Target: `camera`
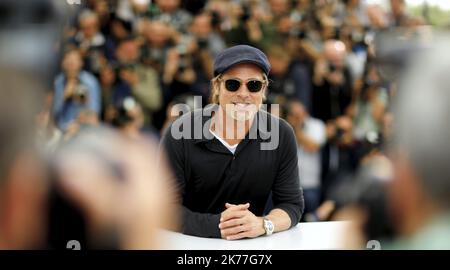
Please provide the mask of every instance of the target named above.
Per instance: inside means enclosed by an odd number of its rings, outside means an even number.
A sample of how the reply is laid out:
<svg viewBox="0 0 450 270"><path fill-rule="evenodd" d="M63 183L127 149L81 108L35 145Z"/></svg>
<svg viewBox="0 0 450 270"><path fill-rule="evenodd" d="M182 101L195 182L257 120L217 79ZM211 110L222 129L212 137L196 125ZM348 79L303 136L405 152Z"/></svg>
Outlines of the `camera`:
<svg viewBox="0 0 450 270"><path fill-rule="evenodd" d="M297 38L301 40L303 40L307 38L307 34L305 30L298 30L297 34Z"/></svg>
<svg viewBox="0 0 450 270"><path fill-rule="evenodd" d="M179 55L182 56L186 55L187 53L187 47L184 43L180 43L176 45L176 49Z"/></svg>
<svg viewBox="0 0 450 270"><path fill-rule="evenodd" d="M351 34L350 34L352 42L355 43L360 44L364 42L365 40L365 33L361 31L357 30L352 30Z"/></svg>
<svg viewBox="0 0 450 270"><path fill-rule="evenodd" d="M335 137L337 140L341 139L345 133L345 130L339 127L337 127Z"/></svg>
<svg viewBox="0 0 450 270"><path fill-rule="evenodd" d="M123 63L119 64L119 68L118 66L119 71L125 70L129 71L133 71L135 66L134 64L126 63Z"/></svg>
<svg viewBox="0 0 450 270"><path fill-rule="evenodd" d="M133 121L135 119L131 116L130 111L133 110L137 105L137 104L134 98L130 97L125 97L119 104L116 108L116 114L112 121L112 125L116 127L122 127L127 124Z"/></svg>
<svg viewBox="0 0 450 270"><path fill-rule="evenodd" d="M360 149L359 154L361 158L369 154L374 151L380 151L383 144L383 139L384 139L381 133L373 131L371 131L366 133L364 137L360 143Z"/></svg>
<svg viewBox="0 0 450 270"><path fill-rule="evenodd" d="M221 19L220 14L216 11L212 11L211 14L211 24L213 28L215 28L219 27L221 23Z"/></svg>
<svg viewBox="0 0 450 270"><path fill-rule="evenodd" d="M199 49L206 49L208 46L208 40L203 38L199 38L197 41Z"/></svg>
<svg viewBox="0 0 450 270"><path fill-rule="evenodd" d="M176 49L180 57L178 66L178 70L179 72L183 72L189 65L187 57L187 47L185 44L181 43L176 46Z"/></svg>
<svg viewBox="0 0 450 270"><path fill-rule="evenodd" d="M245 23L246 22L250 19L251 15L250 8L248 5L243 5L242 8L242 15L240 17L240 21Z"/></svg>
<svg viewBox="0 0 450 270"><path fill-rule="evenodd" d="M74 98L78 103L82 104L86 104L88 96L88 90L86 86L82 84L78 84L75 89L74 92Z"/></svg>
<svg viewBox="0 0 450 270"><path fill-rule="evenodd" d="M331 72L335 72L337 70L337 66L334 64L333 63L329 63L328 67L329 65L329 71Z"/></svg>

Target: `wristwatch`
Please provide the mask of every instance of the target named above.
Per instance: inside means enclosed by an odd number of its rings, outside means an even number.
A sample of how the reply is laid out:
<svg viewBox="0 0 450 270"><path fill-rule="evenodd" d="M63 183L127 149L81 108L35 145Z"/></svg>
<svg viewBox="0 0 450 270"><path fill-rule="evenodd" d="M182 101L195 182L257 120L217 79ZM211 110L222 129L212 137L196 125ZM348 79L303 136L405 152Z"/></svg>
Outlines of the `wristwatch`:
<svg viewBox="0 0 450 270"><path fill-rule="evenodd" d="M271 235L274 231L274 226L273 222L269 219L265 217L263 217L263 224L266 234L267 235Z"/></svg>

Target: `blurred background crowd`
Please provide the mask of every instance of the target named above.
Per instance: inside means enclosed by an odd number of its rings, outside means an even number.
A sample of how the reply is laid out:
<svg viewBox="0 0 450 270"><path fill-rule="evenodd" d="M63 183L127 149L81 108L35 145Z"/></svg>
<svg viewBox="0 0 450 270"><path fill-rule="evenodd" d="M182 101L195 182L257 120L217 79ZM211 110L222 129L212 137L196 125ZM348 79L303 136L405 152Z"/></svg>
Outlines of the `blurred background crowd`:
<svg viewBox="0 0 450 270"><path fill-rule="evenodd" d="M58 162L76 164L74 151L65 155L59 148L71 149L70 143L76 141L98 157L85 167L95 167L99 155L115 157L101 166L113 168L115 178L126 178L120 168L139 170L144 154L154 153L148 160L156 160L156 153L152 150L140 153L136 143L150 136L155 146L162 132L176 116L169 114L173 104L184 103L195 109L208 104L213 61L219 52L232 45L247 44L260 48L267 54L272 66L266 104L280 104L278 109L271 112L291 123L297 137L300 179L304 192L306 208L303 221L322 221L360 217L361 213L355 205L362 206L371 218L365 218L363 229L369 239L392 236L393 228L386 211L385 185L393 176L391 165L383 146L392 141L394 120L391 103L397 94L398 85L395 69L402 66L407 52L378 39L388 30L400 28L402 37L413 38L421 34L429 23L427 16L414 16L409 14L405 0L388 0L384 6L367 3L363 0L184 0L87 0L70 7L70 13L58 24L63 25L62 35L47 57L59 60L50 76L52 84L41 86L44 96L36 110L34 122L28 126L37 126L39 145L48 156L58 153ZM96 146L79 138L82 131L93 127L110 127L123 137L108 136L96 142ZM69 196L81 201L83 196L98 196L102 183L86 192L81 185L69 180L64 184L79 192ZM104 209L106 204L99 203L98 207L88 206L91 217L101 216L108 220L124 220L110 215ZM135 187L122 188L110 187L114 193L149 188L154 184L135 183ZM27 106L17 97L2 101L2 107ZM14 84L14 75L4 71L2 85L9 81ZM122 244L121 247L141 247L136 235L128 237L139 244ZM129 232L143 230L117 222ZM66 169L74 175L81 174L82 167ZM45 69L45 61L39 59L36 70ZM194 96L201 96L203 104L193 103ZM60 226L55 220L49 221L56 232ZM29 84L39 87L31 73ZM114 246L113 240L107 236L106 246ZM122 200L110 207L115 208L126 202ZM19 133L30 133L30 128L23 128ZM101 226L102 221L96 220L93 227ZM10 51L23 49L12 45ZM48 211L65 211L57 208ZM33 40L27 40L31 47ZM67 168L59 164L57 168ZM124 210L121 214L131 214Z"/></svg>
<svg viewBox="0 0 450 270"><path fill-rule="evenodd" d="M368 5L361 0L338 1L279 0L257 1L238 1L120 0L116 1L97 0L85 2L83 7L79 8L64 35L60 73L55 77L53 89L49 94L48 108L49 120L42 128L53 129L51 143L57 135L67 139L85 125L112 125L131 137L148 133L158 137L161 131L173 118L170 114L171 104L184 103L194 108L193 97L201 95L204 107L208 102L210 81L213 77L212 66L215 56L226 47L238 44L249 44L261 49L267 54L272 66L266 104L280 104L280 109L276 113L287 120L295 129L299 145L300 173L307 201L307 212L313 213L322 202L328 199L333 187L354 173L362 161L377 151L381 142L389 138L392 119L389 112L389 102L393 92L392 85L381 78L374 64L374 37L377 32L390 27L400 26L413 29L426 23L423 18L408 16L405 1L389 0L390 10L386 11L377 5ZM311 219L326 219L322 214Z"/></svg>

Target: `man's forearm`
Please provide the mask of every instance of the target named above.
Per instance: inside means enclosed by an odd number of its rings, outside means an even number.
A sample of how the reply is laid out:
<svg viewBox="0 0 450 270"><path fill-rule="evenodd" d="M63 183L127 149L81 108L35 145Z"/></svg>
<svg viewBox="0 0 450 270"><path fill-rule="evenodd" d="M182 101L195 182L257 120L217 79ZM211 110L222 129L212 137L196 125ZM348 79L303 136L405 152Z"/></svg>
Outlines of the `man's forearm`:
<svg viewBox="0 0 450 270"><path fill-rule="evenodd" d="M218 226L220 218L220 214L197 213L190 210L185 207L182 207L183 216L182 219L182 233L189 235L197 236L202 237L216 238L220 238L221 236Z"/></svg>
<svg viewBox="0 0 450 270"><path fill-rule="evenodd" d="M274 225L274 232L277 232L286 230L290 228L291 226L291 219L287 212L281 209L277 208L276 208L271 211L270 212L266 217L272 221Z"/></svg>

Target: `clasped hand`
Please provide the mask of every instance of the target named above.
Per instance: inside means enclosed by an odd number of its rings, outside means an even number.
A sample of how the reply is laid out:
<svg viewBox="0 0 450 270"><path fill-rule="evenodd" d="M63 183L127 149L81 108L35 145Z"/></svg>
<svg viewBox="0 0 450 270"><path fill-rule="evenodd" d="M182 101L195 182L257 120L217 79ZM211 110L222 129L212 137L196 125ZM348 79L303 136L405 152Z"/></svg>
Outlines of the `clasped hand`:
<svg viewBox="0 0 450 270"><path fill-rule="evenodd" d="M249 209L250 205L249 203L236 205L227 203L225 204L226 210L222 211L219 226L220 231L221 229L221 238L228 240L235 240L245 238L254 238L264 234L265 232L263 225L263 221L262 217L258 217L253 214Z"/></svg>

